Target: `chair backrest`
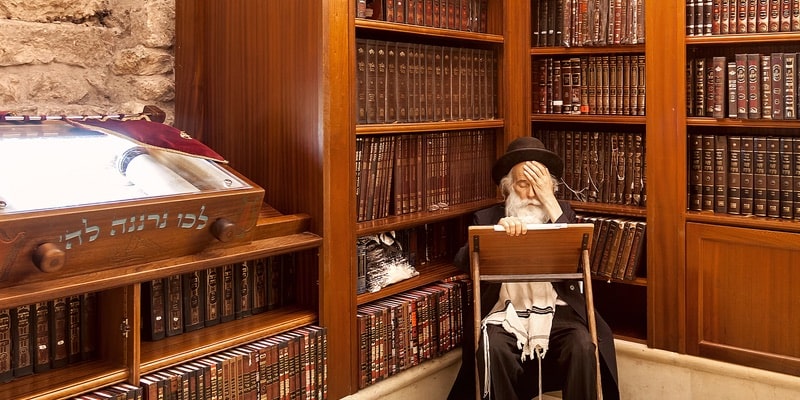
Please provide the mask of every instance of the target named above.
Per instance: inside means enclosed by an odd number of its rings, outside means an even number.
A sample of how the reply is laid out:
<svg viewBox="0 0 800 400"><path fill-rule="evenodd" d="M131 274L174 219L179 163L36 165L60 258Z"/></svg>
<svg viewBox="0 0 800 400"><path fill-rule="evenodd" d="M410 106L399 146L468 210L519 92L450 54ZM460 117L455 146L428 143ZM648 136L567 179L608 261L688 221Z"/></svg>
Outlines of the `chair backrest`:
<svg viewBox="0 0 800 400"><path fill-rule="evenodd" d="M597 333L592 292L589 255L591 251L594 225L590 223L577 224L541 224L529 225L526 235L509 236L500 225L490 226L469 226L468 231L469 248L471 256L471 277L473 281L473 309L474 349L478 348L481 319L481 289L479 281L511 282L536 281L555 281L569 279L582 280L585 288L587 324L592 341L595 345L596 381L598 399L602 399L602 387L601 383ZM476 400L481 398L481 386L476 364L475 374L476 384Z"/></svg>
<svg viewBox="0 0 800 400"><path fill-rule="evenodd" d="M585 249L591 251L594 225L590 223L580 223L576 224L541 224L529 225L528 231L525 235L509 236L498 226L470 226L468 233L470 253L479 260L472 260L473 267L479 265L480 280L513 281L550 281L562 279L582 279L583 275L580 272L582 251Z"/></svg>

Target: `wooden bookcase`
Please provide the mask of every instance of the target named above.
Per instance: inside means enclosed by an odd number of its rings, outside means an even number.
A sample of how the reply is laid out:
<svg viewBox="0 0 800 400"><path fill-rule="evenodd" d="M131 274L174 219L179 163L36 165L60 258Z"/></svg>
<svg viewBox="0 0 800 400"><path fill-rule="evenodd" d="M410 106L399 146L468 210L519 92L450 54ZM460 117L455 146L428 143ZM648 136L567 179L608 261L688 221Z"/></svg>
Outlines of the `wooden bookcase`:
<svg viewBox="0 0 800 400"><path fill-rule="evenodd" d="M731 15L728 25L714 17L727 11L722 9L705 18L703 31L679 24L684 33L675 50L679 60L688 66L695 60L724 57L723 61L738 63L737 55L760 55L751 58L756 64L745 62L741 69L747 81L737 83L739 71L724 83L734 81L735 93L743 93L738 86L749 86L751 74L755 79L753 91L748 87L745 103L737 105L730 116L726 96L721 108L722 116L697 112L697 102L687 89L677 103L696 105L678 116L679 130L684 138L678 152L686 155L688 197L692 199L692 166L696 161L691 140L698 135L719 139L713 147L716 158L723 161L721 179L714 184L725 196L717 197L711 210L704 204L698 209L690 200L686 213L686 353L794 375L800 374L800 351L786 333L800 328L800 322L792 316L800 305L793 288L799 280L795 270L800 253L797 244L800 239L800 219L794 202L798 192L796 183L800 125L797 115L797 65L790 79L785 54L797 54L800 50L800 10L773 10L764 7L777 7L780 1L752 4L757 14L738 23L741 13ZM740 207L726 208L736 197L739 193ZM741 312L745 308L765 310L763 314ZM793 94L781 91L791 79ZM741 172L739 181L730 181L735 172ZM715 163L714 179L721 178ZM754 189L749 194L746 187L751 181ZM723 190L740 187L740 192ZM725 85L724 94L732 91ZM739 108L747 104L744 114ZM736 142L742 144L738 154ZM746 141L753 145L750 152Z"/></svg>
<svg viewBox="0 0 800 400"><path fill-rule="evenodd" d="M698 337L705 320L736 305L723 299L715 303L693 282L723 267L721 258L698 249L701 241L743 226L754 239L770 235L797 235L797 222L687 211L688 179L687 132L704 128L776 130L795 137L796 122L760 122L726 119L686 118L686 56L695 49L734 48L744 41L752 48L774 45L789 47L798 33L692 38L685 36L686 2L677 0L646 2L644 44L631 47L613 46L605 48L540 48L532 46L532 14L539 1L488 0L487 33L474 33L361 19L357 18L358 0L269 2L257 0L203 4L184 0L176 2L176 125L198 137L230 159L233 166L266 189L266 201L285 213L308 213L311 217L310 230L323 238L318 258L309 256L308 263L319 263L319 282L308 282L309 290L319 287L319 323L328 329L329 348L329 396L339 399L358 390L356 309L360 305L455 273L453 266L436 264L418 277L375 294L356 295L356 239L362 235L410 227L466 215L492 201L455 207L435 214L419 213L359 222L356 195L357 138L467 129L494 130L498 154L513 139L543 128L642 131L646 139L646 207L596 203L572 202L578 212L644 219L647 223L647 280L596 284L598 306L621 337L646 343L650 347L717 358L762 367L775 357L750 351L707 350L706 341L743 346L719 330L714 337ZM358 38L493 49L499 53L497 115L493 120L375 124L357 123L357 44ZM532 64L537 59L607 54L644 54L646 69L646 116L541 115L533 113ZM721 252L755 264L774 252L744 251L730 239ZM767 350L779 358L797 357L787 341ZM746 326L742 316L730 320L724 331L731 332ZM767 299L757 305L780 306L785 311L796 309L796 304L779 305ZM757 332L764 341L778 329L770 327ZM750 277L736 275L740 280L728 286L733 289ZM792 258L775 248L776 257ZM621 309L637 303L633 313Z"/></svg>
<svg viewBox="0 0 800 400"><path fill-rule="evenodd" d="M558 196L569 201L580 217L595 217L609 221L633 221L646 222L645 151L649 137L646 133L645 75L644 14L639 12L638 29L633 23L625 29L622 12L616 16L617 28L614 33L614 14L608 17L609 32L581 29L580 26L600 25L591 12L578 10L578 3L544 0L531 2L529 31L531 63L531 134L539 138L552 150L560 153L565 162L565 172ZM616 337L643 342L647 341L647 285L646 268L643 260L633 280L594 274L596 308L609 324ZM597 236L594 244L598 249L624 247L617 245L603 245L600 226L596 225ZM561 10L571 3L576 10ZM639 147L634 150L634 140L638 140ZM593 265L592 269L604 269L598 265ZM634 2L625 1L632 7Z"/></svg>
<svg viewBox="0 0 800 400"><path fill-rule="evenodd" d="M190 1L176 2L176 27L178 42L176 53L176 124L225 154L232 165L266 188L265 200L284 212L303 212L312 215L311 230L324 238L318 257L306 261L319 264L319 323L328 329L328 363L337 367L328 369L329 397L338 399L357 390L358 380L356 310L359 305L458 274L449 262L434 262L417 267L420 275L389 287L377 293L356 294L356 239L361 236L459 219L496 202L493 195L485 199L450 205L437 211L423 211L358 222L356 198L356 142L359 137L422 135L429 133L480 130L492 133L495 149L504 147L508 127L503 116L517 115L515 125L520 134L527 130L520 110L508 105L506 91L518 83L506 80L510 76L521 76L525 52L507 52L504 48L509 27L507 21L523 23L509 18L518 12L516 2L486 1L485 33L356 18L356 0L322 2L318 1L216 3L200 6ZM406 123L357 124L356 44L359 38L382 41L492 51L497 60L495 86L497 113L490 118Z"/></svg>
<svg viewBox="0 0 800 400"><path fill-rule="evenodd" d="M66 266L56 271L33 273L15 283L4 282L0 297L0 308L11 308L86 293L96 293L97 318L95 355L89 360L17 378L0 385L4 397L19 399L54 399L71 397L89 391L124 382L137 384L143 374L182 363L263 338L316 322L317 314L314 307L300 301L294 305L152 342L142 340L142 282L222 265L295 252L313 251L321 245L321 237L307 231L310 218L304 214L284 215L264 203L252 228L252 239L221 246L212 242L200 251L186 253L188 249L172 249L168 251L183 251L183 255L170 257L157 254L117 266L95 266L77 272L67 257ZM48 217L55 226L70 219L69 212L59 215L50 212ZM7 266L11 272L30 269L24 260ZM97 255L109 260L114 259L113 250L107 249ZM105 211L101 207L98 215L112 213L115 207ZM7 227L12 228L13 220L5 217ZM94 211L83 206L84 216ZM44 213L35 212L29 219ZM96 329L88 325L81 328Z"/></svg>

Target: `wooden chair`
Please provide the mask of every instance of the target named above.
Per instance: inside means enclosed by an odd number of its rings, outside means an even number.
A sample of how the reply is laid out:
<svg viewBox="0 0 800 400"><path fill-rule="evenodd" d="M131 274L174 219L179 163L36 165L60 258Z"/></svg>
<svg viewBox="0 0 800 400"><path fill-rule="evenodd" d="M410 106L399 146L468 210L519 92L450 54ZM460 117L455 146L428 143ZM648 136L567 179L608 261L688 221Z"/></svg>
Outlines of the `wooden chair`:
<svg viewBox="0 0 800 400"><path fill-rule="evenodd" d="M593 224L587 223L577 224L541 224L529 225L527 234L518 236L508 236L501 226L469 226L468 231L469 248L471 255L471 275L474 293L473 301L475 349L477 349L481 326L480 281L498 282L521 282L575 280L582 280L584 284L584 295L586 299L588 326L595 349L598 400L602 398L598 344L593 300L590 261L589 257L593 236ZM481 396L480 383L476 364L475 372L476 380L476 398L480 400Z"/></svg>

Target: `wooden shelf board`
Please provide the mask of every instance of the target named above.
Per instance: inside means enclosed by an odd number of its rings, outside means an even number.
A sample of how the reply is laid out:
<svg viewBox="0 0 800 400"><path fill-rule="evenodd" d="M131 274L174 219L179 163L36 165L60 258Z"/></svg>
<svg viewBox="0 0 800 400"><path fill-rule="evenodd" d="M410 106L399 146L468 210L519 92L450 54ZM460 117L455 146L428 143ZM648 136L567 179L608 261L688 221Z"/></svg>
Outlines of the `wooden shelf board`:
<svg viewBox="0 0 800 400"><path fill-rule="evenodd" d="M711 36L687 36L685 40L686 45L712 45L725 44L740 45L744 43L752 44L767 43L796 42L800 40L800 32L775 32L771 33L743 34L709 35Z"/></svg>
<svg viewBox="0 0 800 400"><path fill-rule="evenodd" d="M646 217L646 208L638 206L630 206L615 204L588 202L570 201L571 208L577 212L608 213L623 216L642 217Z"/></svg>
<svg viewBox="0 0 800 400"><path fill-rule="evenodd" d="M434 262L429 265L416 267L420 274L417 276L388 286L375 293L365 293L357 296L357 304L361 305L397 294L451 277L464 273L457 269L452 263L446 262Z"/></svg>
<svg viewBox="0 0 800 400"><path fill-rule="evenodd" d="M49 371L37 373L2 384L2 392L0 398L9 399L60 399L70 397L109 385L124 382L129 376L125 368L101 361L89 361L69 365L68 367L55 369Z"/></svg>
<svg viewBox="0 0 800 400"><path fill-rule="evenodd" d="M315 323L318 319L315 312L295 307L283 307L283 308L216 325L153 342L141 342L141 354L140 371L144 374L199 358L300 327Z"/></svg>
<svg viewBox="0 0 800 400"><path fill-rule="evenodd" d="M360 29L419 35L421 36L440 37L450 39L469 40L477 42L498 43L504 43L504 37L500 35L438 28L407 24L390 22L359 18L355 18L355 28Z"/></svg>
<svg viewBox="0 0 800 400"><path fill-rule="evenodd" d="M613 124L636 125L644 125L646 120L646 116L632 116L610 115L580 114L543 114L537 113L531 115L531 121L534 122L582 123L589 124Z"/></svg>
<svg viewBox="0 0 800 400"><path fill-rule="evenodd" d="M481 120L471 120L449 121L430 122L408 123L374 124L364 124L356 126L356 135L360 136L367 135L410 133L417 133L435 131L443 131L462 130L499 128L504 126L504 121L501 119L485 119Z"/></svg>
<svg viewBox="0 0 800 400"><path fill-rule="evenodd" d="M637 45L596 46L588 46L566 47L561 46L545 47L533 47L530 51L531 55L539 56L548 55L581 55L585 54L589 55L594 54L620 54L643 53L645 52L645 47L642 43Z"/></svg>
<svg viewBox="0 0 800 400"><path fill-rule="evenodd" d="M357 235L362 236L394 230L403 229L412 226L416 226L441 221L489 207L500 202L498 199L487 199L478 201L450 206L448 209L433 211L426 211L395 216L380 219L361 222L357 224Z"/></svg>
<svg viewBox="0 0 800 400"><path fill-rule="evenodd" d="M316 248L322 244L322 238L314 234L307 232L253 241L247 244L229 248L220 248L180 257L99 271L88 274L25 284L4 288L0 292L0 307L12 307L18 305L34 303L38 300L102 290L112 288L206 268L270 256Z"/></svg>
<svg viewBox="0 0 800 400"><path fill-rule="evenodd" d="M686 117L687 126L710 127L719 127L762 128L785 129L796 129L800 128L800 120L779 120L757 119L740 119L728 118L718 119L707 117Z"/></svg>
<svg viewBox="0 0 800 400"><path fill-rule="evenodd" d="M686 215L686 222L695 222L737 227L757 229L763 229L780 231L796 233L800 233L800 221L788 219L765 217L750 215L738 215L714 213L707 211L689 211Z"/></svg>

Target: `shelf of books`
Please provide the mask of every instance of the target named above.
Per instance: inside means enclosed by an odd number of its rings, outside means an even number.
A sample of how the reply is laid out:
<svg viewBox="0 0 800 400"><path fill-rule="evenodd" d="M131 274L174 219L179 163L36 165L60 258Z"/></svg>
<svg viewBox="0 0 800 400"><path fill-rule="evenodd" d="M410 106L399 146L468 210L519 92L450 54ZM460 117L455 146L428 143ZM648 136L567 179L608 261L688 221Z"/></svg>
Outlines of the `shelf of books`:
<svg viewBox="0 0 800 400"><path fill-rule="evenodd" d="M565 164L563 180L557 193L558 199L569 200L581 220L595 225L591 262L593 276L596 281L595 306L608 322L617 336L643 341L647 338L646 209L645 58L643 1L632 0L603 2L545 0L532 2L531 47L532 135L542 140L546 147L561 155ZM621 292L627 300L624 312L619 310Z"/></svg>
<svg viewBox="0 0 800 400"><path fill-rule="evenodd" d="M800 37L800 10L792 10L789 2L763 2L747 1L735 7L727 3L705 15L698 14L695 4L687 3L687 40L687 157L689 166L687 219L708 222L707 211L714 214L713 222L782 230L797 230L792 225L780 222L796 220L800 210L794 203L800 202L800 181L795 183L795 170L799 168L800 139L796 134L800 121L797 117L798 41ZM751 218L721 218L730 215Z"/></svg>
<svg viewBox="0 0 800 400"><path fill-rule="evenodd" d="M685 49L686 87L685 91L687 259L688 302L697 306L688 308L687 347L689 353L797 375L797 364L783 365L779 360L798 355L791 344L777 340L768 347L758 344L785 329L770 322L739 318L732 311L738 304L734 300L709 303L709 299L731 299L741 293L741 288L768 287L771 295L750 305L771 310L779 319L787 310L782 302L771 300L791 296L792 290L779 282L792 281L790 272L797 250L793 244L800 232L800 144L798 110L798 63L800 55L800 6L796 1L719 1L707 7L696 1L686 1ZM757 275L741 269L744 264L764 266ZM758 325L758 330L746 333L743 327ZM714 282L713 288L695 282ZM723 277L717 270L723 266L726 272ZM716 323L704 323L713 316Z"/></svg>
<svg viewBox="0 0 800 400"><path fill-rule="evenodd" d="M225 394L227 398L256 392L255 371L234 369L237 364L270 368L285 381L287 390L324 392L324 375L313 379L297 367L289 367L289 359L314 356L314 370L324 374L325 330L314 325L318 319L315 294L301 293L299 282L311 279L316 272L298 269L294 255L320 246L321 238L305 231L310 220L304 215L282 215L265 204L253 230L255 239L246 243L163 260L154 255L154 260L85 274L58 276L51 280L15 283L6 282L0 298L0 389L8 399L44 399L69 398L83 394L133 396L141 393L152 383L154 393L180 393L187 397L207 393ZM259 352L270 354L269 346L257 344L265 340L274 340L277 346L283 336L292 353L261 360ZM230 388L212 384L212 380L230 382ZM309 386L288 385L295 380ZM200 374L209 378L201 384Z"/></svg>
<svg viewBox="0 0 800 400"><path fill-rule="evenodd" d="M499 111L503 37L502 30L502 0L432 1L373 1L359 2L355 21L356 51L355 198L356 207L358 328L362 337L359 352L359 389L460 345L461 304L468 294L463 281L455 278L462 273L451 264L456 251L466 243L466 228L473 212L497 203L497 193L489 174L504 127ZM379 320L402 309L407 321L417 320L419 326L402 329L409 337L390 337ZM446 308L422 307L437 297ZM386 361L382 354L398 354L397 359ZM414 318L407 316L413 304L418 308ZM428 299L421 303L413 299L420 296Z"/></svg>

